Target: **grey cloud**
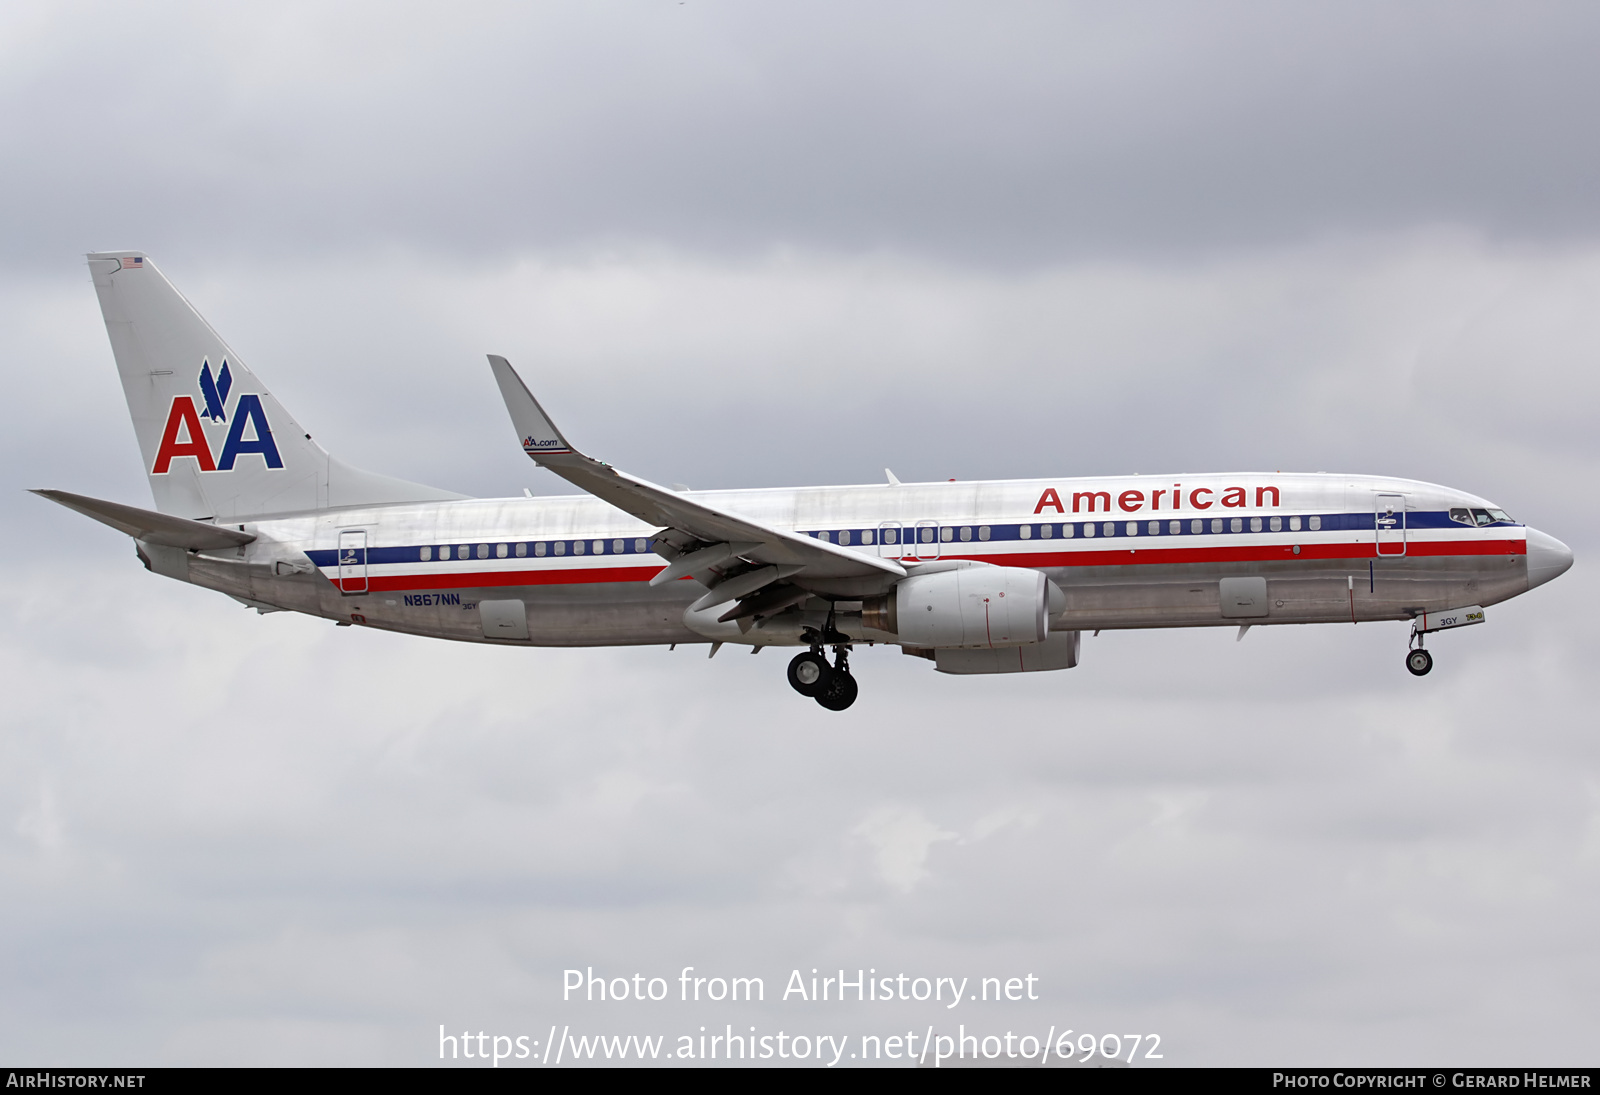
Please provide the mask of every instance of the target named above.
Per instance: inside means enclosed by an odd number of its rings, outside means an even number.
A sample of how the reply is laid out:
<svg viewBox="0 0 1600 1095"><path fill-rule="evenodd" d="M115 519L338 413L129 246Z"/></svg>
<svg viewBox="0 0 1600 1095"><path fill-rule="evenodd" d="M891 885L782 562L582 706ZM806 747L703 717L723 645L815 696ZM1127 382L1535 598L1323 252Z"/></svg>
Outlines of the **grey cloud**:
<svg viewBox="0 0 1600 1095"><path fill-rule="evenodd" d="M1584 136L1600 87L1591 60L1600 20L1587 5L1181 5L1091 6L765 5L668 4L550 7L279 6L251 11L204 7L40 9L13 18L5 82L6 218L12 261L46 262L62 247L137 245L179 254L226 249L284 256L409 242L432 254L470 257L638 239L744 254L776 242L851 250L879 248L1013 265L1082 256L1280 243L1334 231L1386 231L1420 223L1465 223L1502 237L1547 239L1596 231L1597 152Z"/></svg>
<svg viewBox="0 0 1600 1095"><path fill-rule="evenodd" d="M0 1055L37 1063L434 1063L438 1025L544 1036L552 1021L594 1032L830 1022L859 1034L950 1020L922 1010L562 1006L560 970L759 973L774 995L791 967L1041 975L1047 1002L992 1011L982 1025L1162 1032L1167 1063L1567 1062L1593 1031L1600 785L1593 721L1594 361L1591 143L1568 139L1592 99L1588 7L1013 8L999 9L721 7L691 2L647 8L277 7L269 17L214 8L8 7L3 72L7 262L0 302L0 516ZM1573 573L1432 644L1440 665L1424 682L1403 674L1401 626L1102 634L1070 673L957 681L889 651L862 652L863 700L840 720L787 693L780 656L697 650L488 651L269 615L143 573L124 538L20 491L48 485L139 503L147 492L80 250L102 244L144 246L300 418L352 463L482 494L553 488L516 449L481 354L507 352L579 442L632 472L707 487L874 480L885 462L909 480L1277 466L1410 474L1481 492L1576 547Z"/></svg>

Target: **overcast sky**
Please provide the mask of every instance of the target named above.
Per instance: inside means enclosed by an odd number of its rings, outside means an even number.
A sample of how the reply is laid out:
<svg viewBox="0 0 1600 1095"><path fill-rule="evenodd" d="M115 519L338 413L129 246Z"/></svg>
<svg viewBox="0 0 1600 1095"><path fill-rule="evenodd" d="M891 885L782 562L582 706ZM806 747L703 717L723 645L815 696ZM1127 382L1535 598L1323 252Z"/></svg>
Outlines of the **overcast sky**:
<svg viewBox="0 0 1600 1095"><path fill-rule="evenodd" d="M428 1063L449 1031L680 1034L730 1024L810 1034L922 1031L1160 1033L1165 1064L1591 1064L1600 1003L1600 779L1593 615L1600 332L1600 11L1588 4L304 4L73 4L0 7L0 482L0 675L0 1061L31 1064ZM835 716L789 692L781 656L698 649L523 651L457 646L272 615L143 572L126 538L22 492L45 485L147 506L150 498L82 253L143 248L316 436L348 462L474 494L567 490L520 454L482 355L508 354L576 443L637 475L707 487L929 479L1280 468L1408 475L1479 493L1575 548L1572 573L1435 642L1432 676L1406 675L1404 625L1101 634L1069 672L964 680L882 649L856 657L862 700ZM777 1001L791 968L970 977L1038 975L1040 1001L950 1012L912 1003L830 1009ZM562 1004L564 968L669 977L686 967L767 980L761 1007Z"/></svg>

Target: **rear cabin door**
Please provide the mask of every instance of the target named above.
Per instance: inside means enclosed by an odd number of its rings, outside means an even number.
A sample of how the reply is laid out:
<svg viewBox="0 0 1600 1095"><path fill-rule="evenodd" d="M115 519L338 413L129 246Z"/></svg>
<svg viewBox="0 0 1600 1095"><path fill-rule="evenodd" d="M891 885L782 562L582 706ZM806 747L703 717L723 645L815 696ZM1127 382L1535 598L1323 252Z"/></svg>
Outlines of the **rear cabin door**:
<svg viewBox="0 0 1600 1095"><path fill-rule="evenodd" d="M368 589L366 532L362 530L340 532L338 553L339 587L342 594L357 594L366 593Z"/></svg>
<svg viewBox="0 0 1600 1095"><path fill-rule="evenodd" d="M1392 555L1397 556L1406 554L1406 520L1404 495L1396 494L1378 494L1376 498L1375 519L1376 553L1380 556Z"/></svg>

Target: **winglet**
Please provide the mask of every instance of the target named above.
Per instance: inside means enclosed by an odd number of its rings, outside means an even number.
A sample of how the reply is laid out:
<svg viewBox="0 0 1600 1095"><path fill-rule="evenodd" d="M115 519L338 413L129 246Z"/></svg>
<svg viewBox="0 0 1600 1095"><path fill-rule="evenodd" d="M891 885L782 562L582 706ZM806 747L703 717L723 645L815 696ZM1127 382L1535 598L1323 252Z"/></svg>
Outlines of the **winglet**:
<svg viewBox="0 0 1600 1095"><path fill-rule="evenodd" d="M579 455L554 425L506 359L498 355L487 356L513 423L518 432L524 451L538 463L548 456Z"/></svg>

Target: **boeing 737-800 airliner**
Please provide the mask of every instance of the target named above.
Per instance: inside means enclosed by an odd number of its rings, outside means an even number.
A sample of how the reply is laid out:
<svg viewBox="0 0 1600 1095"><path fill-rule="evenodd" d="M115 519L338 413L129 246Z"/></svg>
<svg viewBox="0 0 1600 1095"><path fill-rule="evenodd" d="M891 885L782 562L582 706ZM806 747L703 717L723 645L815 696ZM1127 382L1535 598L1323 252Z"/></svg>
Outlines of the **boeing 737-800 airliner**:
<svg viewBox="0 0 1600 1095"><path fill-rule="evenodd" d="M862 644L896 645L952 674L1035 672L1076 666L1082 630L1214 626L1411 621L1406 667L1419 677L1432 667L1425 634L1484 621L1484 608L1548 582L1572 565L1570 549L1482 498L1425 482L1358 475L1251 473L926 483L712 491L665 489L580 453L556 427L504 357L488 358L524 452L586 494L482 500L350 468L319 446L142 252L106 252L87 256L154 498L154 511L53 490L36 492L130 535L148 570L219 591L261 611L293 610L348 624L455 640L529 646L709 643L802 648L788 666L790 685L833 711L848 708L858 693L848 654Z"/></svg>

